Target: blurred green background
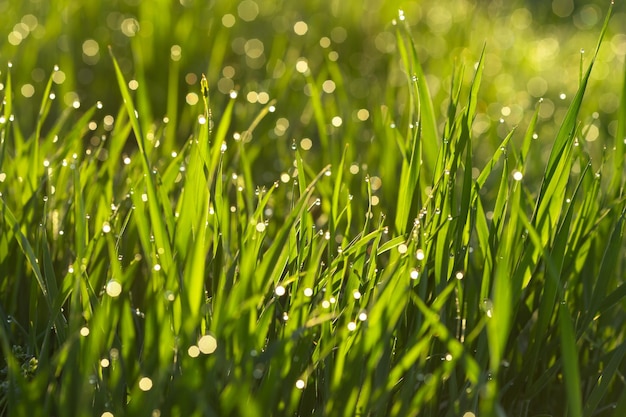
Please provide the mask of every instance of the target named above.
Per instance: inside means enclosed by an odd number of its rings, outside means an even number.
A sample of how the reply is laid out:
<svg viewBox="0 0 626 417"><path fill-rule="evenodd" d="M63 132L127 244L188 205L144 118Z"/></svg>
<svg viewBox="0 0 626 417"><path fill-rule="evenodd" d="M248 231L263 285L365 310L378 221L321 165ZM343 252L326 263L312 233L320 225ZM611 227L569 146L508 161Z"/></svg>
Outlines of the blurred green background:
<svg viewBox="0 0 626 417"><path fill-rule="evenodd" d="M267 0L220 1L173 0L80 1L0 0L0 66L4 83L8 63L12 62L16 122L26 135L33 131L42 91L56 64L59 69L53 76L58 112L79 102L82 109L101 101L100 117L117 113L121 100L115 84L108 47L112 49L137 95L142 114L151 114L156 125L174 120L174 134L182 143L192 131L194 117L201 112L199 77L204 72L209 80L214 117L218 117L232 89L239 93L233 131L244 131L263 105L277 98L275 115L263 121L255 133L275 149L286 149L295 141L316 135L308 96L312 94L310 83L297 69L297 62L304 61L330 109L343 119L337 135L350 134L367 143L375 133L369 122L394 100L403 103L407 78L398 62L393 22L400 8L412 30L436 107L444 120L452 71L465 66L465 80L469 82L481 48L486 47L485 79L481 88L479 110L474 126L478 155L488 155L512 126L525 125L539 99L543 98L537 137L549 143L579 82L581 57L588 64L610 0L594 1L485 1L447 0L429 1L335 0L302 2ZM593 154L599 154L604 146L610 147L616 130L616 118L626 50L626 9L621 1L615 7L608 34L593 72L582 117L582 140ZM168 96L168 79L172 75L178 86L176 106Z"/></svg>

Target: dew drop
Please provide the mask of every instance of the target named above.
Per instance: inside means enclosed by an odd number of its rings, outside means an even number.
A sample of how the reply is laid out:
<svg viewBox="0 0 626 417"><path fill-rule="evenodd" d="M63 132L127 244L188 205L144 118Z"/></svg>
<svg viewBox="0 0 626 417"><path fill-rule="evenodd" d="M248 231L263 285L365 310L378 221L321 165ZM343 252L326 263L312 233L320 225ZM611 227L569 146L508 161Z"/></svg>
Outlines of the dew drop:
<svg viewBox="0 0 626 417"><path fill-rule="evenodd" d="M106 292L109 296L114 298L118 297L121 293L122 292L122 288L121 284L117 281L113 279L112 279L107 283L106 288Z"/></svg>
<svg viewBox="0 0 626 417"><path fill-rule="evenodd" d="M200 351L204 354L212 354L217 348L217 341L215 337L211 335L203 335L198 341L198 347Z"/></svg>
<svg viewBox="0 0 626 417"><path fill-rule="evenodd" d="M275 294L280 297L281 296L285 295L286 291L285 287L281 285L278 285L275 289Z"/></svg>
<svg viewBox="0 0 626 417"><path fill-rule="evenodd" d="M482 306L483 310L489 319L493 317L493 302L489 299L484 299L482 303Z"/></svg>
<svg viewBox="0 0 626 417"><path fill-rule="evenodd" d="M140 389L145 392L150 390L152 388L153 384L152 380L150 378L146 377L142 377L139 381L139 385L138 383Z"/></svg>
<svg viewBox="0 0 626 417"><path fill-rule="evenodd" d="M192 358L196 358L198 357L200 353L200 348L199 350L198 346L192 345L194 346L190 346L187 351L188 355Z"/></svg>

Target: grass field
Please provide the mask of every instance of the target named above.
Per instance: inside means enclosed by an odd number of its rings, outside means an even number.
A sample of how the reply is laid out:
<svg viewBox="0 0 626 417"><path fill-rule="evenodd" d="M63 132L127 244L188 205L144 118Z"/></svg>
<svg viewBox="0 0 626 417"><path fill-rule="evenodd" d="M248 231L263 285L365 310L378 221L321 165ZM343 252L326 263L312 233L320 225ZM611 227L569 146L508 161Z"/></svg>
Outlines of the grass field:
<svg viewBox="0 0 626 417"><path fill-rule="evenodd" d="M0 128L0 415L23 416L523 416L626 416L626 208L624 159L626 142L626 12L623 3L523 2L438 2L430 5L397 1L225 2L171 1L48 2L0 2L1 23Z"/></svg>

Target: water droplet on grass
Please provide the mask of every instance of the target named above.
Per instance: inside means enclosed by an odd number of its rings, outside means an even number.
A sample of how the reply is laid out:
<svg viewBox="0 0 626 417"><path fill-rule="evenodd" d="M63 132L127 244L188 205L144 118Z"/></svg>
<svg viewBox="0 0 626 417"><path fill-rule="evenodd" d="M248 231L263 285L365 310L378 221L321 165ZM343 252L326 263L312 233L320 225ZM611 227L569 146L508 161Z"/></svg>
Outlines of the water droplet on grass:
<svg viewBox="0 0 626 417"><path fill-rule="evenodd" d="M122 288L121 284L117 281L113 279L112 279L107 283L106 288L106 292L109 296L114 298L118 297L121 293L122 292Z"/></svg>
<svg viewBox="0 0 626 417"><path fill-rule="evenodd" d="M286 291L285 287L281 285L278 285L275 289L275 294L280 297L281 296L285 295Z"/></svg>
<svg viewBox="0 0 626 417"><path fill-rule="evenodd" d="M203 335L198 341L198 347L200 351L204 354L212 354L217 348L217 341L215 337L211 335Z"/></svg>
<svg viewBox="0 0 626 417"><path fill-rule="evenodd" d="M492 318L493 316L493 302L489 299L484 299L482 302L482 308L488 318Z"/></svg>
<svg viewBox="0 0 626 417"><path fill-rule="evenodd" d="M149 391L152 388L153 384L153 383L151 379L147 377L143 377L139 380L139 384L138 384L140 389L145 392Z"/></svg>
<svg viewBox="0 0 626 417"><path fill-rule="evenodd" d="M194 346L190 346L187 351L188 355L193 358L197 358L198 357L200 353L200 348L199 350L198 346L192 345Z"/></svg>

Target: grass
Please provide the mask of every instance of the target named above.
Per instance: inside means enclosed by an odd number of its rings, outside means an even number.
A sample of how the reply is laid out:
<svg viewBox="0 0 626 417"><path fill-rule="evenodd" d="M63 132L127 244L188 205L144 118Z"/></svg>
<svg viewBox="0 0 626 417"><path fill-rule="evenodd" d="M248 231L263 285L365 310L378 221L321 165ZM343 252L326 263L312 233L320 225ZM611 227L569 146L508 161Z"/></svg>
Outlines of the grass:
<svg viewBox="0 0 626 417"><path fill-rule="evenodd" d="M3 75L4 99L0 112L0 278L1 413L6 415L189 416L333 415L406 416L621 416L626 413L624 307L626 294L624 164L626 128L626 72L623 68L614 140L605 131L599 140L605 147L597 159L581 112L611 20L611 6L590 58L581 59L577 89L561 119L536 139L544 103L538 100L525 125L488 134L500 142L489 155L475 130L490 48L486 44L471 71L459 64L451 77L446 109L442 114L420 62L420 48L401 12L389 29L395 37L396 52L388 67L404 76L402 84L372 86L372 95L381 102L353 120L350 111L365 110L349 92L349 81L341 64L322 55L309 58L307 70L289 69L275 80L276 99L257 106L244 103L243 94L214 98L215 65L194 83L198 106L178 108L180 67L174 49L158 93L148 80L146 65L154 51L134 38L136 88L131 88L124 61L112 47L109 57L122 104L115 112L100 104L78 109L50 96L70 87L56 84L54 71L46 81L33 129L24 128L19 110L23 111L11 67ZM291 142L270 135L291 124L309 126L308 134ZM288 79L307 88L311 96L289 97ZM154 108L167 107L168 121L156 119ZM335 94L322 94L326 79L334 80ZM224 51L212 50L217 62L225 61ZM544 162L540 156L547 141L550 149Z"/></svg>

